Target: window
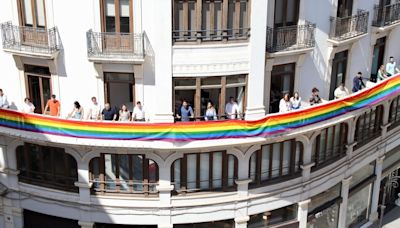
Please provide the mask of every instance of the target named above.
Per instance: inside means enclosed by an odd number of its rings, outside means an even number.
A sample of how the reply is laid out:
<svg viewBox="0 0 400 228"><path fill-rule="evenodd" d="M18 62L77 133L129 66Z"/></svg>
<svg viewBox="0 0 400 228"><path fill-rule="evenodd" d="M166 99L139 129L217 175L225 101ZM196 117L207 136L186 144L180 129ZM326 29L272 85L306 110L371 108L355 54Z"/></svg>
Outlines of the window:
<svg viewBox="0 0 400 228"><path fill-rule="evenodd" d="M250 216L250 219L248 223L248 228L271 227L298 227L299 225L298 221L297 220L298 208L297 204L293 204L286 207L277 209L272 211L254 215Z"/></svg>
<svg viewBox="0 0 400 228"><path fill-rule="evenodd" d="M93 191L100 193L143 193L148 194L157 192L156 187L159 177L158 165L152 160L146 158L145 155L127 154L100 154L102 156L92 159L89 165L90 167L90 180L93 184Z"/></svg>
<svg viewBox="0 0 400 228"><path fill-rule="evenodd" d="M381 65L384 64L384 58L386 42L386 37L383 37L376 40L376 44L374 45L372 61L371 72L371 79L375 82L377 82L377 77L378 71Z"/></svg>
<svg viewBox="0 0 400 228"><path fill-rule="evenodd" d="M173 0L173 37L174 41L193 41L197 40L204 41L214 41L240 39L246 39L249 35L249 20L250 16L249 11L249 0Z"/></svg>
<svg viewBox="0 0 400 228"><path fill-rule="evenodd" d="M34 104L35 108L34 112L40 114L44 113L44 108L52 93L51 82L51 75L48 67L37 66L29 65L24 65L24 68L27 85L27 93L33 104Z"/></svg>
<svg viewBox="0 0 400 228"><path fill-rule="evenodd" d="M350 16L352 15L353 1L354 0L338 0L337 17L341 18L345 17Z"/></svg>
<svg viewBox="0 0 400 228"><path fill-rule="evenodd" d="M347 126L345 123L341 123L322 130L320 134L316 138L313 144L312 153L312 160L316 163L312 168L319 168L336 161L346 155L347 133Z"/></svg>
<svg viewBox="0 0 400 228"><path fill-rule="evenodd" d="M346 79L347 66L348 58L348 52L347 50L335 54L334 58L332 62L332 68L330 85L330 89L329 98L330 100L334 99L334 92L337 87L342 83L345 83Z"/></svg>
<svg viewBox="0 0 400 228"><path fill-rule="evenodd" d="M203 120L207 109L207 104L210 100L213 103L219 118L217 119L225 118L225 105L229 102L229 98L233 97L238 104L240 113L243 113L246 106L246 88L247 82L246 75L233 75L233 76L194 78L174 78L174 106L175 114L179 113L180 108L183 100L186 100L193 109L196 120ZM243 116L236 116L236 118L240 118Z"/></svg>
<svg viewBox="0 0 400 228"><path fill-rule="evenodd" d="M65 152L63 148L59 148L26 143L22 146L18 146L16 151L17 159L17 167L20 172L18 176L20 181L23 182L67 191L78 192L78 188L74 186L74 182L78 181L77 164L74 158Z"/></svg>
<svg viewBox="0 0 400 228"><path fill-rule="evenodd" d="M46 17L45 4L45 0L19 0L18 4L19 10L20 22L21 26L33 27L44 28L46 27Z"/></svg>
<svg viewBox="0 0 400 228"><path fill-rule="evenodd" d="M123 33L133 33L133 23L132 19L133 17L132 4L132 0L102 0L101 8L102 20L102 32Z"/></svg>
<svg viewBox="0 0 400 228"><path fill-rule="evenodd" d="M135 83L134 74L130 73L112 73L108 72L104 74L104 85L106 102L110 103L112 107L116 107L118 111L123 104L127 105L128 110L133 110L135 97Z"/></svg>
<svg viewBox="0 0 400 228"><path fill-rule="evenodd" d="M228 155L224 150L219 152L214 152L190 154L185 154L183 158L176 160L171 167L171 179L177 193L184 192L191 192L209 190L220 190L227 191L235 188L235 181L237 178L238 167L238 162L236 157L232 155Z"/></svg>
<svg viewBox="0 0 400 228"><path fill-rule="evenodd" d="M298 21L300 0L275 0L275 9L274 13L275 13L274 17L274 21L275 27L284 27L286 26L297 25Z"/></svg>
<svg viewBox="0 0 400 228"><path fill-rule="evenodd" d="M230 220L216 221L202 223L188 224L176 224L172 226L175 228L214 228L233 228L235 227L235 223L233 219Z"/></svg>
<svg viewBox="0 0 400 228"><path fill-rule="evenodd" d="M301 171L300 166L302 163L303 151L303 147L301 143L297 142L293 139L278 143L267 144L262 146L260 150L254 152L250 158L249 171L249 177L252 181L251 186L255 187L271 180L283 178L290 178L299 175Z"/></svg>
<svg viewBox="0 0 400 228"><path fill-rule="evenodd" d="M60 228L80 228L81 226L79 225L77 220L68 219L39 213L31 211L24 209L23 212L23 227L26 228L35 228L39 227L44 228L51 228L55 227Z"/></svg>
<svg viewBox="0 0 400 228"><path fill-rule="evenodd" d="M397 97L392 100L389 113L389 123L391 124L389 128L389 130L391 130L400 125L400 96Z"/></svg>
<svg viewBox="0 0 400 228"><path fill-rule="evenodd" d="M381 105L375 108L370 110L366 112L360 116L359 117L357 121L355 135L355 142L356 140L357 144L355 147L355 149L359 148L372 140L377 137L381 134L381 129L383 113L383 106Z"/></svg>
<svg viewBox="0 0 400 228"><path fill-rule="evenodd" d="M284 94L288 93L292 95L294 91L295 66L295 62L290 64L280 65L273 66L271 74L270 100L270 104L269 111L270 113L274 113L279 112L279 103Z"/></svg>

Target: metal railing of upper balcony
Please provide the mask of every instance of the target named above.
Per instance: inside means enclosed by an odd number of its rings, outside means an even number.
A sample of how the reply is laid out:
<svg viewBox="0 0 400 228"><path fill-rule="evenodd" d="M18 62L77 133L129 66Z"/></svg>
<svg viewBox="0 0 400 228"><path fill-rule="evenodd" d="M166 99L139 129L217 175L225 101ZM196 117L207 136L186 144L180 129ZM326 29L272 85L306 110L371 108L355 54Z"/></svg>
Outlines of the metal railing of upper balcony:
<svg viewBox="0 0 400 228"><path fill-rule="evenodd" d="M329 38L337 41L341 41L355 37L367 33L368 28L368 24L369 12L362 10L358 10L357 14L355 15L340 18L336 17L330 17L330 24L331 22L330 29Z"/></svg>
<svg viewBox="0 0 400 228"><path fill-rule="evenodd" d="M99 32L94 32L90 29L87 33L87 53L89 58L95 58L118 59L125 59L144 58L144 47L143 34L123 33Z"/></svg>
<svg viewBox="0 0 400 228"><path fill-rule="evenodd" d="M280 27L275 28L267 27L267 39L266 37L267 42L266 46L267 52L271 53L275 52L284 51L296 50L315 47L315 32L316 24L311 23L307 22L303 25L296 25L292 26Z"/></svg>
<svg viewBox="0 0 400 228"><path fill-rule="evenodd" d="M376 27L382 27L394 24L400 22L400 2L394 4L383 6L379 5L375 5L374 10L374 18L372 22L372 25Z"/></svg>
<svg viewBox="0 0 400 228"><path fill-rule="evenodd" d="M35 54L52 54L58 51L62 48L61 42L59 36L57 27L50 28L50 29L30 27L12 25L12 22L1 23L2 43L3 49L5 49L23 52L27 52Z"/></svg>
<svg viewBox="0 0 400 228"><path fill-rule="evenodd" d="M241 28L237 29L228 29L222 30L218 29L212 30L174 30L172 33L172 38L174 42L188 42L193 41L191 42L213 41L217 41L240 40L247 40L250 35L250 28Z"/></svg>

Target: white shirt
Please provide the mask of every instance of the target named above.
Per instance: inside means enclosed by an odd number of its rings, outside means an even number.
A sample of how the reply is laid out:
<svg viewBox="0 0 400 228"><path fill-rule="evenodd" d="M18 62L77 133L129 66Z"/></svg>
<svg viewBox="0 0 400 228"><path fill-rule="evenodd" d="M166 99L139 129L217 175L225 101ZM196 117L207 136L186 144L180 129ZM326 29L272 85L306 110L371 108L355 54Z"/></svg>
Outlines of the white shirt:
<svg viewBox="0 0 400 228"><path fill-rule="evenodd" d="M296 99L293 97L290 98L291 107L294 109L299 109L301 106L301 97L298 97L298 99Z"/></svg>
<svg viewBox="0 0 400 228"><path fill-rule="evenodd" d="M239 114L240 113L238 104L235 101L233 104L230 102L228 102L225 107L225 113L227 114L227 118L230 119L234 119L236 118L236 114Z"/></svg>
<svg viewBox="0 0 400 228"><path fill-rule="evenodd" d="M290 101L286 101L282 98L280 101L279 106L279 112L287 112L291 110L291 103Z"/></svg>
<svg viewBox="0 0 400 228"><path fill-rule="evenodd" d="M334 97L337 99L343 98L344 97L348 95L349 95L349 93L348 89L344 87L344 90L343 90L339 87L335 89L334 93Z"/></svg>
<svg viewBox="0 0 400 228"><path fill-rule="evenodd" d="M0 96L0 108L8 108L9 102L8 104L7 96L3 94L3 96Z"/></svg>
<svg viewBox="0 0 400 228"><path fill-rule="evenodd" d="M396 64L396 62L390 63L392 62L388 62L386 65L386 72L390 74L391 74L391 76L395 74Z"/></svg>
<svg viewBox="0 0 400 228"><path fill-rule="evenodd" d="M22 106L22 112L27 113L34 113L35 106L31 103L32 102L26 103L24 102Z"/></svg>
<svg viewBox="0 0 400 228"><path fill-rule="evenodd" d="M102 108L100 104L98 103L96 104L92 103L90 107L90 114L89 118L93 120L97 120L99 117L102 110Z"/></svg>
<svg viewBox="0 0 400 228"><path fill-rule="evenodd" d="M132 119L135 120L141 120L145 119L145 113L143 105L141 109L137 106L135 106L133 110Z"/></svg>

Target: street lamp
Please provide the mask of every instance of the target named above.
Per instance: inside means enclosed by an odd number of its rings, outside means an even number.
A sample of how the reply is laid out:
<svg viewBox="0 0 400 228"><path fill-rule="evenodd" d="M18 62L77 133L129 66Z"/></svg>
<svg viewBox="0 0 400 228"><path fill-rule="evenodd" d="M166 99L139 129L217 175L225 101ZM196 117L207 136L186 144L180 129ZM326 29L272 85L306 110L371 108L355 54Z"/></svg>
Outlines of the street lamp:
<svg viewBox="0 0 400 228"><path fill-rule="evenodd" d="M400 176L394 176L393 173L391 173L388 178L388 181L385 183L384 188L383 196L381 205L380 206L380 213L379 228L383 227L382 226L384 212L386 205L385 207L386 193L389 186L395 188L399 187L398 179L400 179Z"/></svg>

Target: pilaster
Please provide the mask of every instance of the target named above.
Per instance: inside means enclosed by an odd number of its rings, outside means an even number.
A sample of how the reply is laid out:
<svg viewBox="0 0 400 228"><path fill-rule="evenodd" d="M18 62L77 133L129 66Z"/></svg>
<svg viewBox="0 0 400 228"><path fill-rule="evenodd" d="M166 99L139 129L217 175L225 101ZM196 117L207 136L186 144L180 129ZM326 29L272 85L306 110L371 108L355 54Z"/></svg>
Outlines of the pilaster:
<svg viewBox="0 0 400 228"><path fill-rule="evenodd" d="M374 182L372 194L371 203L371 212L369 218L370 221L373 222L377 220L378 218L378 206L379 202L380 186L381 181L382 177L382 172L383 162L385 157L384 155L376 159L375 172L376 178Z"/></svg>
<svg viewBox="0 0 400 228"><path fill-rule="evenodd" d="M338 228L345 228L346 224L346 217L348 201L349 188L352 177L353 176L351 176L342 180L341 192L342 202L340 205L339 214Z"/></svg>
<svg viewBox="0 0 400 228"><path fill-rule="evenodd" d="M312 201L309 199L298 203L298 214L299 228L306 228L307 226L308 207L308 204Z"/></svg>

